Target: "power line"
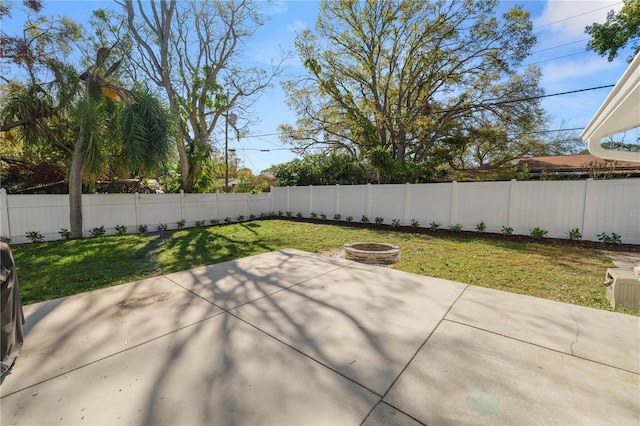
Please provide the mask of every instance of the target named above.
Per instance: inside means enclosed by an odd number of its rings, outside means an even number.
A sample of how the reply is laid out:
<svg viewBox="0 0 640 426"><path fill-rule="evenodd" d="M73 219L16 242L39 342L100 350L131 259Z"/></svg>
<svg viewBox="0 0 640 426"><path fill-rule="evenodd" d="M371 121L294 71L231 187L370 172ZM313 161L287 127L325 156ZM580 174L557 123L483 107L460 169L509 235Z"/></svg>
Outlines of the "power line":
<svg viewBox="0 0 640 426"><path fill-rule="evenodd" d="M549 26L569 20L595 12L601 10L611 8L618 5L623 4L623 2L619 2L613 4L602 7L585 12L575 15L556 21L534 28L533 31L537 31L542 28Z"/></svg>
<svg viewBox="0 0 640 426"><path fill-rule="evenodd" d="M534 65L547 62L565 58L578 55L581 55L590 52L584 51L580 51L582 52L578 52L561 56L547 59L534 62L523 65L523 66Z"/></svg>
<svg viewBox="0 0 640 426"><path fill-rule="evenodd" d="M588 39L581 39L583 40L579 40L563 44L550 47L543 49L537 51L531 52L531 55L551 50L562 47L564 47L575 44L584 42L590 40Z"/></svg>
<svg viewBox="0 0 640 426"><path fill-rule="evenodd" d="M560 96L579 93L596 90L615 87L614 83L609 85L606 85L555 93L508 100L490 99L487 101L499 101L495 102L468 106L430 112L432 114L465 111L477 107L497 106L505 104L535 100L550 97ZM290 132L278 132L274 133L247 135L243 136L244 139L255 138L262 139L260 138L271 136L280 136L288 134ZM298 133L302 132L307 133L324 130L324 128L320 127L316 128L294 131ZM289 148L278 148L274 149L253 149L256 150L262 150L266 152L278 150L286 150ZM581 130L579 129L562 129L565 130ZM272 144L271 142L265 141Z"/></svg>
<svg viewBox="0 0 640 426"><path fill-rule="evenodd" d="M458 108L454 108L446 110L442 110L433 112L434 113L444 113L469 110L476 107L480 107L497 106L511 103L528 101L551 97L578 93L595 90L614 87L616 85L612 84L611 85L607 85L575 90L543 95L539 95L530 97L514 99L510 100L499 101L498 99L489 99L489 101L498 100L498 102L488 103L481 104Z"/></svg>

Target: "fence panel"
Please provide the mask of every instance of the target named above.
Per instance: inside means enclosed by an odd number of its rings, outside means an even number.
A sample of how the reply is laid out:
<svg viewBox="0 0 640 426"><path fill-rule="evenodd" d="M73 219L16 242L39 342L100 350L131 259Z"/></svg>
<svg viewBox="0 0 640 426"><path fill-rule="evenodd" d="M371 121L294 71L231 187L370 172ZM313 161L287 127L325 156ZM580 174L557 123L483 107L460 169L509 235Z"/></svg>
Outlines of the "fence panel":
<svg viewBox="0 0 640 426"><path fill-rule="evenodd" d="M249 194L248 214L258 217L271 211L271 199L269 193L259 193L257 194Z"/></svg>
<svg viewBox="0 0 640 426"><path fill-rule="evenodd" d="M466 183L458 183L457 188L457 199L455 203L456 210L452 219L453 224L461 224L463 230L468 230L473 231L480 222L484 222L487 232L500 232L503 226L507 226L509 221L509 210L511 186L512 182L483 182L473 183L470 182Z"/></svg>
<svg viewBox="0 0 640 426"><path fill-rule="evenodd" d="M441 184L425 184L411 185L410 198L407 203L407 211L403 225L410 225L412 220L418 221L421 227L428 227L431 222L437 223L444 227L450 226L452 185L451 183L445 183Z"/></svg>
<svg viewBox="0 0 640 426"><path fill-rule="evenodd" d="M418 220L421 227L428 227L432 221L445 228L453 224L461 224L464 230L473 230L480 221L484 222L489 232L500 232L503 226L512 226L515 234L528 235L535 226L546 230L548 237L567 238L570 230L578 228L586 240L597 241L600 234L619 234L623 243L640 244L640 178L596 181L546 181L418 184L410 185L370 185L273 188L271 193L259 194L115 194L102 195L88 194L83 196L83 222L85 236L95 227L105 226L107 233L114 233L116 224L127 226L129 233L142 223L152 232L160 224L166 224L173 230L182 219L191 227L199 220L248 218L273 211L300 213L307 218L312 213L325 213L330 220L338 212L344 221L349 215L358 222L364 214L371 221L381 216L387 224L398 218L404 226ZM11 195L0 189L0 235L11 238L14 243L27 243L26 232L39 231L48 240L59 239L61 228L69 229L69 195Z"/></svg>
<svg viewBox="0 0 640 426"><path fill-rule="evenodd" d="M309 188L312 190L311 210L319 216L323 213L330 219L337 213L336 196L336 186L314 186Z"/></svg>
<svg viewBox="0 0 640 426"><path fill-rule="evenodd" d="M9 225L7 230L1 229L0 235L10 237L13 243L24 243L29 241L26 237L27 232L38 232L44 236L47 241L60 239L59 231L63 228L69 229L70 225L69 218L69 196L62 194L37 194L32 195L7 195L7 212L1 212L7 215Z"/></svg>
<svg viewBox="0 0 640 426"><path fill-rule="evenodd" d="M362 215L367 213L367 186L365 185L344 186L340 185L339 192L338 203L340 207L340 211L338 212L342 217L344 219L350 216L352 217L354 221L359 221Z"/></svg>
<svg viewBox="0 0 640 426"><path fill-rule="evenodd" d="M149 231L154 231L158 225L163 224L167 225L169 229L176 229L178 222L182 220L181 198L181 194L137 194L138 202L138 223L147 225Z"/></svg>
<svg viewBox="0 0 640 426"><path fill-rule="evenodd" d="M135 231L136 219L135 194L84 194L82 198L83 226L83 235L88 236L93 228L104 226L106 234L115 234L115 226L126 226L129 232Z"/></svg>
<svg viewBox="0 0 640 426"><path fill-rule="evenodd" d="M371 195L371 200L369 204L371 213L371 217L367 218L373 223L376 217L380 217L385 218L384 223L391 224L393 219L399 219L401 222L404 216L405 201L405 191L406 185L403 184L399 185L372 185L370 189Z"/></svg>
<svg viewBox="0 0 640 426"><path fill-rule="evenodd" d="M182 196L183 214L183 218L185 221L187 226L195 225L195 221L204 221L207 225L211 219L220 219L217 217L217 194L195 194L189 193Z"/></svg>
<svg viewBox="0 0 640 426"><path fill-rule="evenodd" d="M582 227L585 198L585 181L523 181L513 183L516 187L516 196L512 206L511 216L513 229L516 234L528 235L532 229L537 227L548 231L547 237L560 238L567 238L569 230Z"/></svg>
<svg viewBox="0 0 640 426"><path fill-rule="evenodd" d="M585 239L598 240L598 234L604 233L609 234L615 233L620 235L623 243L640 244L640 179L591 181L593 189L589 194L589 203L594 219L592 226L583 231Z"/></svg>
<svg viewBox="0 0 640 426"><path fill-rule="evenodd" d="M272 188L272 190L281 189L286 194L287 189L289 190L288 203L274 205L274 211L277 212L292 212L293 214L302 213L306 218L311 214L310 197L310 191L311 187L291 187L287 188Z"/></svg>

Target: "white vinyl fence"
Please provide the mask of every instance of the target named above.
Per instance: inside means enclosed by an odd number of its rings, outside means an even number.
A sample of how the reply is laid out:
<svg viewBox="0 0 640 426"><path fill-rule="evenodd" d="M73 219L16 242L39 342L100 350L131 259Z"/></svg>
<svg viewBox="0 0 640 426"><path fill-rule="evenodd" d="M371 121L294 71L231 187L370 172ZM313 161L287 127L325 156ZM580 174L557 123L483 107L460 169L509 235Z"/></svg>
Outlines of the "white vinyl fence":
<svg viewBox="0 0 640 426"><path fill-rule="evenodd" d="M619 234L623 243L640 244L640 179L598 180L589 179L570 181L524 181L488 182L382 185L280 187L272 188L272 209L306 217L323 214L330 220L338 213L343 221L349 215L356 223L365 215L371 223L378 217L384 218L384 224L391 224L393 220L399 220L401 225L408 226L414 221L418 221L420 227L427 227L434 222L445 228L461 224L462 230L474 231L480 222L484 222L487 232L501 233L504 227L512 228L514 234L529 235L535 227L548 231L547 237L558 238L568 238L569 230L578 229L585 240L597 241L600 234Z"/></svg>
<svg viewBox="0 0 640 426"><path fill-rule="evenodd" d="M159 225L167 225L167 229L176 229L183 220L185 227L193 227L199 220L209 225L213 219L222 222L226 219L237 221L239 217L247 218L271 211L270 202L270 194L225 194L220 193L208 194L186 194L182 192L178 194L84 194L82 198L83 236L89 236L92 229L103 226L108 236L116 233L115 226L126 226L128 233L136 233L139 225L146 225L149 231L156 231ZM5 189L0 189L0 236L11 238L11 242L17 244L28 242L27 232L38 232L44 236L46 241L61 239L60 229L70 229L69 212L69 194L19 195L6 194Z"/></svg>
<svg viewBox="0 0 640 426"><path fill-rule="evenodd" d="M343 222L350 215L355 223L365 216L372 222L380 216L387 225L396 219L403 227L417 221L420 227L429 227L433 221L444 228L459 224L463 230L474 231L480 222L484 222L487 232L501 233L504 227L512 228L514 234L527 235L536 227L548 231L547 237L568 238L569 230L578 229L585 240L597 241L600 234L619 234L623 243L640 244L640 179L588 180L577 181L526 181L377 185L286 187L271 187L271 193L253 194L130 194L82 195L84 236L89 236L92 229L104 226L107 234L114 234L116 225L126 226L129 233L136 232L138 225L147 225L149 231L155 231L161 223L174 230L182 220L188 228L201 221L208 225L212 219L222 222L227 218L233 220L277 212L308 216L325 214L329 221L338 213ZM59 230L69 228L69 195L13 195L0 188L0 235L11 238L12 243L28 243L27 232L39 232L48 240L60 239Z"/></svg>

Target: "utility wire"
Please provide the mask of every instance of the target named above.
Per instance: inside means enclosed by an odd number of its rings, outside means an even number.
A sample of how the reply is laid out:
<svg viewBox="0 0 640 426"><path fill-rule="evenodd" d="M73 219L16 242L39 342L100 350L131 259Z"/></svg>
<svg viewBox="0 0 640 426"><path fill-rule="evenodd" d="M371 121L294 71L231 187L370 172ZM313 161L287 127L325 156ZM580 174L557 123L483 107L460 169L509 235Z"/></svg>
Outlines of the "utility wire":
<svg viewBox="0 0 640 426"><path fill-rule="evenodd" d="M531 52L531 55L551 50L562 47L564 47L575 44L584 42L590 40L588 39L581 39L583 40L579 40L563 44L550 47L536 51Z"/></svg>
<svg viewBox="0 0 640 426"><path fill-rule="evenodd" d="M534 28L533 31L537 31L542 28L566 21L595 12L601 10L611 8L618 5L623 4L623 2L619 2L617 3L616 3L605 6L585 12L575 15L556 21Z"/></svg>
<svg viewBox="0 0 640 426"><path fill-rule="evenodd" d="M582 52L578 52L561 56L547 59L522 65L525 66L534 65L538 64L552 61L569 57L579 55L585 54L591 52L584 51L580 51Z"/></svg>
<svg viewBox="0 0 640 426"><path fill-rule="evenodd" d="M497 106L505 104L534 100L543 98L559 96L584 92L614 87L614 83L609 85L606 85L568 91L529 97L508 100L490 99L488 101L498 101L488 103L469 106L436 111L431 112L431 114L444 113L460 111L465 111L476 107ZM286 135L289 132L277 132L273 133L268 133L243 136L244 139L255 138L261 139L265 137ZM324 130L323 127L310 129L300 130L294 131L298 133L302 132L306 133ZM580 130L578 129L563 129L566 130ZM288 148L277 148L284 150ZM271 142L265 141L272 144Z"/></svg>

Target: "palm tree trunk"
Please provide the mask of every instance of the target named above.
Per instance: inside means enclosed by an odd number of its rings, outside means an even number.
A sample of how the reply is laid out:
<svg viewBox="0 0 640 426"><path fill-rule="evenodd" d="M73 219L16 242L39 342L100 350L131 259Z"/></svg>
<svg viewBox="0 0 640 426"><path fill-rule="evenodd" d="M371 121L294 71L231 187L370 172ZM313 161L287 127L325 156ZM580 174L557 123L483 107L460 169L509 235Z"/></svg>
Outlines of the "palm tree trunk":
<svg viewBox="0 0 640 426"><path fill-rule="evenodd" d="M82 238L83 229L82 224L82 179L83 157L82 153L84 142L84 127L81 127L78 138L75 145L69 178L69 194L70 216L70 230L71 238Z"/></svg>

